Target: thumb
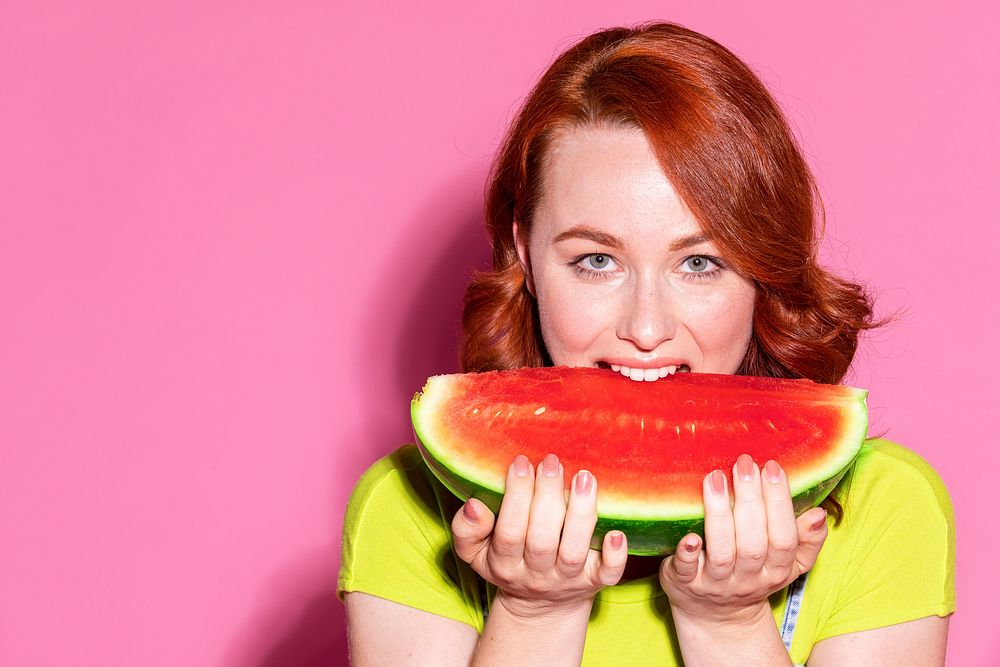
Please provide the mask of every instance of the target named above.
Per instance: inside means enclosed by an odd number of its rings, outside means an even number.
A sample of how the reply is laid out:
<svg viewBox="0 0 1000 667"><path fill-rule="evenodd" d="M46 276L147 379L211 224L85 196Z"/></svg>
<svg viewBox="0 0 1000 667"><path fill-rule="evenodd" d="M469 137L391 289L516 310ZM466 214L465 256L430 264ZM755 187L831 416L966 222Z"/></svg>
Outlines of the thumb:
<svg viewBox="0 0 1000 667"><path fill-rule="evenodd" d="M495 517L486 505L471 497L455 515L452 522L452 531L454 538L454 546L456 554L465 562L471 563L474 557L488 546L490 536L494 527Z"/></svg>
<svg viewBox="0 0 1000 667"><path fill-rule="evenodd" d="M690 532L678 544L673 555L664 560L661 566L661 579L668 576L672 579L681 583L688 583L694 580L698 574L703 542L699 535Z"/></svg>
<svg viewBox="0 0 1000 667"><path fill-rule="evenodd" d="M827 511L821 507L816 507L804 513L796 519L799 541L795 556L795 560L799 568L799 574L809 571L813 566L828 534L827 520Z"/></svg>

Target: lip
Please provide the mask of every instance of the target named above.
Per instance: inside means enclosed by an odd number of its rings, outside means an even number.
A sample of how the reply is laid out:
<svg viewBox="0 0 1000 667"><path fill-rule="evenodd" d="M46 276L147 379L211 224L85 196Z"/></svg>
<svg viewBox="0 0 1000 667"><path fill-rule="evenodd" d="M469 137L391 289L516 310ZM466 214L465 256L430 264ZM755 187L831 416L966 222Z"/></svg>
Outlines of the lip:
<svg viewBox="0 0 1000 667"><path fill-rule="evenodd" d="M640 360L621 357L619 358L606 358L600 359L597 363L602 363L610 365L624 366L629 368L638 369L657 369L669 366L679 366L684 365L691 366L686 361L674 358L657 358L645 360Z"/></svg>

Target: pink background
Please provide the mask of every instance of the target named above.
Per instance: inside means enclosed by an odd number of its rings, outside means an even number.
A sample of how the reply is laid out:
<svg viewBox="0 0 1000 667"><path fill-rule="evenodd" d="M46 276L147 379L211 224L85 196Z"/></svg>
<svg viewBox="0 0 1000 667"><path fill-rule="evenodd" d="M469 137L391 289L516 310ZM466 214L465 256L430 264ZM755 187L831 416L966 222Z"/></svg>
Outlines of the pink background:
<svg viewBox="0 0 1000 667"><path fill-rule="evenodd" d="M870 388L874 427L928 458L951 490L958 524L958 613L952 621L950 663L983 666L1000 660L995 608L1000 554L995 501L998 438L983 417L995 408L997 289L1000 72L995 10L986 4L888 3L727 3L602 2L404 3L373 9L355 2L52 2L8 0L0 4L0 480L0 665L298 665L343 664L343 609L335 595L342 513L353 482L369 463L410 439L406 402L428 374L455 370L455 332L464 282L488 257L481 222L482 183L492 153L517 103L558 51L593 29L654 18L673 19L720 40L755 67L787 110L824 188L830 223L824 255L831 266L876 288L882 312L906 307L898 323L865 342L849 382Z"/></svg>

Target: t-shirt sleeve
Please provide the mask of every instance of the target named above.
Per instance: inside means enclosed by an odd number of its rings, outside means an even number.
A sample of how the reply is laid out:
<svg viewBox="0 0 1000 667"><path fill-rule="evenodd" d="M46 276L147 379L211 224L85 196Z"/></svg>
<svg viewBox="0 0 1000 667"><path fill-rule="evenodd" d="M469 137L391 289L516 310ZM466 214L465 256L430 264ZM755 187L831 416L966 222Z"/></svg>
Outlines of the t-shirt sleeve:
<svg viewBox="0 0 1000 667"><path fill-rule="evenodd" d="M451 547L450 516L445 520L444 516L451 508L432 479L414 446L407 446L380 460L366 471L354 489L346 510L343 531L342 559L338 579L338 595L342 598L348 592L362 592L466 623L481 631L483 623L482 614L477 612L478 594L467 573L468 566L458 561Z"/></svg>
<svg viewBox="0 0 1000 667"><path fill-rule="evenodd" d="M953 509L946 487L931 466L915 453L887 441L876 441L854 467L845 499L845 520L853 523L848 532L851 538L845 546L849 555L832 613L822 625L817 641L826 637L891 625L933 615L946 616L956 610L954 574L956 541Z"/></svg>

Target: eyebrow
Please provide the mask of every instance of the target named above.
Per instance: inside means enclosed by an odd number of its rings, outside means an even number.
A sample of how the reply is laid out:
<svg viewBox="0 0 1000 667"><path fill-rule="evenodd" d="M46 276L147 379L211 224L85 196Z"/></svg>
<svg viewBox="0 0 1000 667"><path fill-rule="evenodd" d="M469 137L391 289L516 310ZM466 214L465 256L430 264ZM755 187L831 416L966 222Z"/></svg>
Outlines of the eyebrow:
<svg viewBox="0 0 1000 667"><path fill-rule="evenodd" d="M620 250L624 248L624 244L614 236L586 226L579 225L571 228L559 234L555 237L553 242L557 243L573 238L588 240Z"/></svg>
<svg viewBox="0 0 1000 667"><path fill-rule="evenodd" d="M708 239L703 234L697 233L680 237L670 244L669 249L672 252L681 250L704 243L708 242Z"/></svg>
<svg viewBox="0 0 1000 667"><path fill-rule="evenodd" d="M570 239L581 239L588 240L617 249L623 249L625 244L614 236L587 226L577 225L559 234L554 238L553 242L558 243ZM670 244L669 251L674 252L709 241L703 234L695 233L678 238Z"/></svg>

